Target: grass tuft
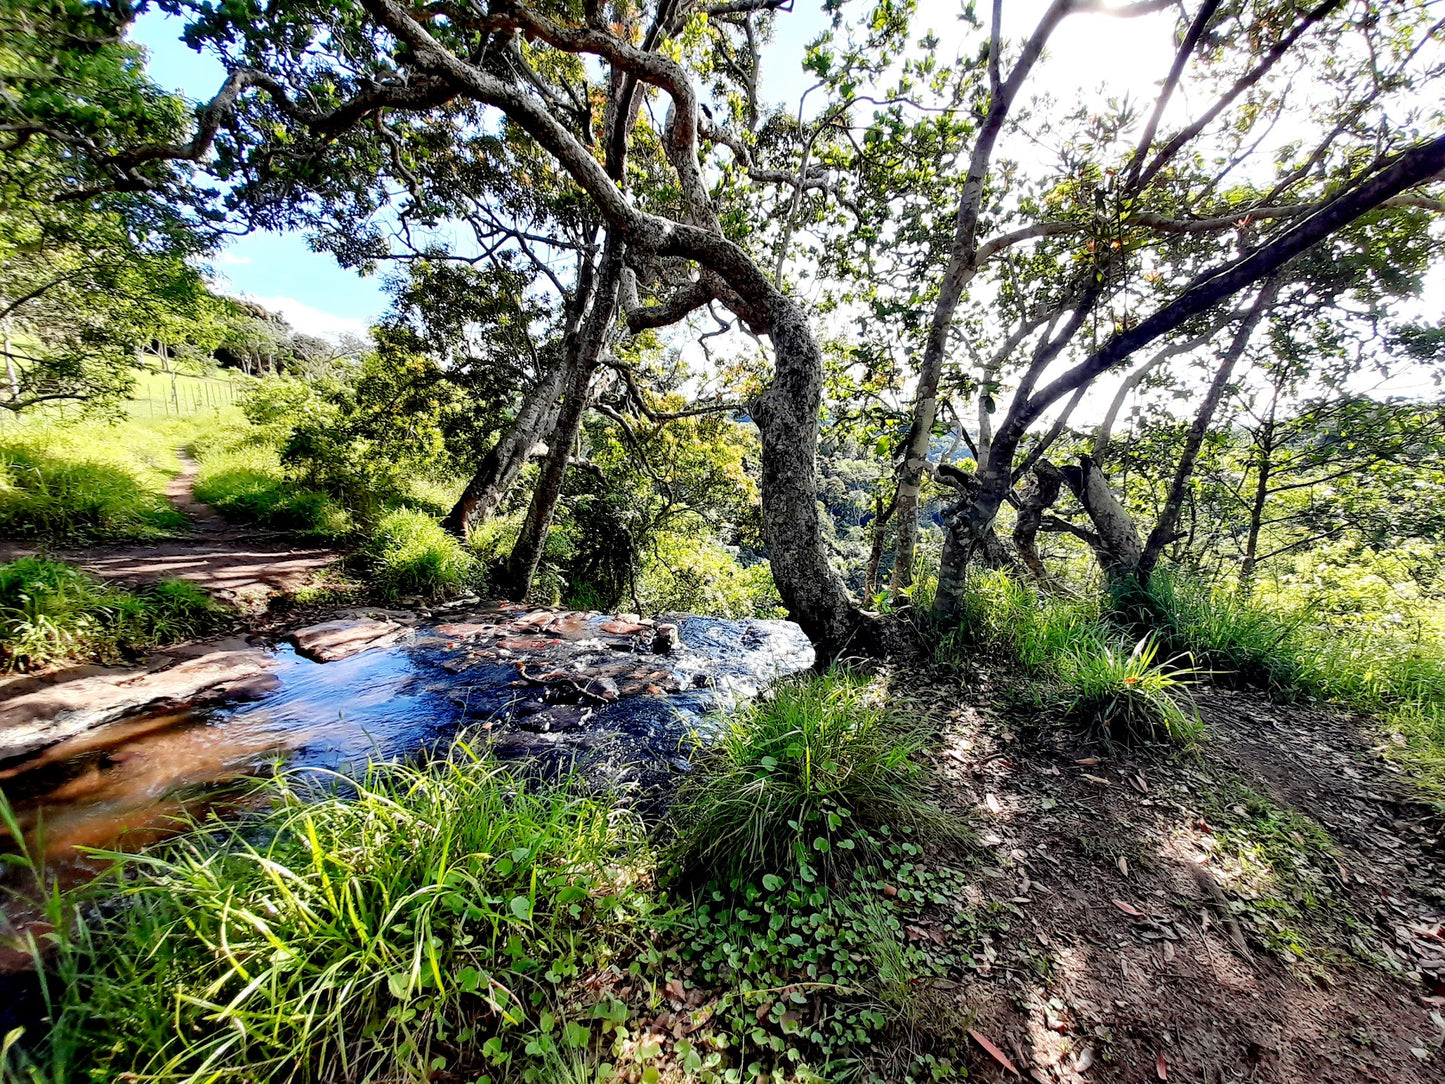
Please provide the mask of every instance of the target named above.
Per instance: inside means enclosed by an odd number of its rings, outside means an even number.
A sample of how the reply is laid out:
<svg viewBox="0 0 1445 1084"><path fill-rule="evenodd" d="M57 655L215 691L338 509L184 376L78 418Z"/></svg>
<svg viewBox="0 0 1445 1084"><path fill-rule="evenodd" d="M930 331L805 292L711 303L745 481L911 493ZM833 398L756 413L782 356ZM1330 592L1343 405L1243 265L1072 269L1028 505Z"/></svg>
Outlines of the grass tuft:
<svg viewBox="0 0 1445 1084"><path fill-rule="evenodd" d="M412 509L400 508L387 513L378 523L366 547L374 584L379 593L387 597L421 596L427 598L440 598L461 593L477 585L481 576L481 565L456 538L450 535L430 516Z"/></svg>
<svg viewBox="0 0 1445 1084"><path fill-rule="evenodd" d="M824 868L851 855L855 825L889 824L913 829L919 836L961 839L967 834L959 819L935 806L926 796L926 777L913 757L923 746L931 728L926 721L889 710L883 703L883 690L870 678L840 668L825 674L778 683L768 697L740 710L728 720L715 746L703 756L699 772L680 790L673 820L679 827L673 853L683 871L721 879L782 869L801 858Z"/></svg>
<svg viewBox="0 0 1445 1084"><path fill-rule="evenodd" d="M199 824L191 834L139 855L105 855L117 865L90 893L119 891L117 905L83 909L71 932L54 935L56 956L47 984L54 1024L45 1044L30 1053L32 1080L121 1079L186 1082L222 1080L427 1080L453 1066L470 1079L489 1071L508 1079L558 1053L559 1033L583 1047L596 1038L585 1010L560 1033L559 989L583 968L606 967L609 929L622 929L632 911L626 879L638 833L607 802L556 789L536 793L461 740L428 765L376 764L356 779L338 779L337 794L318 794L316 773L282 774L259 787L270 808L244 822Z"/></svg>
<svg viewBox="0 0 1445 1084"><path fill-rule="evenodd" d="M112 663L143 649L206 634L228 621L229 613L193 584L173 579L133 590L111 587L64 563L42 558L25 558L0 566L0 669L30 670L56 662L85 657Z"/></svg>
<svg viewBox="0 0 1445 1084"><path fill-rule="evenodd" d="M1122 645L1086 641L1073 648L1065 658L1064 677L1070 700L1066 713L1071 718L1099 731L1108 741L1152 740L1164 737L1180 745L1190 745L1199 739L1204 727L1191 703L1187 706L1187 689L1197 671L1180 663L1180 658L1160 662L1158 640L1150 633L1128 650Z"/></svg>

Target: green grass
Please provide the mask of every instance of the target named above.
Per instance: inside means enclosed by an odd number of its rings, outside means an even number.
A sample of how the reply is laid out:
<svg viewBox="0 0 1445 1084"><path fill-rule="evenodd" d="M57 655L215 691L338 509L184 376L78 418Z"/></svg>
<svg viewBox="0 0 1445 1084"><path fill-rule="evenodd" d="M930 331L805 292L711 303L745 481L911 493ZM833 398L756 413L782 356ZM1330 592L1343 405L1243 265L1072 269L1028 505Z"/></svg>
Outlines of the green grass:
<svg viewBox="0 0 1445 1084"><path fill-rule="evenodd" d="M403 508L386 513L374 528L364 551L374 588L386 598L417 596L434 599L461 593L478 585L482 576L482 564L455 538L444 531L436 520L422 512Z"/></svg>
<svg viewBox="0 0 1445 1084"><path fill-rule="evenodd" d="M161 644L187 639L215 630L229 619L229 614L193 584L173 579L133 590L111 587L66 564L42 558L25 558L0 566L0 669L26 670L81 657L112 663Z"/></svg>
<svg viewBox="0 0 1445 1084"><path fill-rule="evenodd" d="M1150 633L1130 648L1116 644L1083 641L1075 644L1064 658L1061 673L1070 699L1066 715L1100 732L1108 740L1151 740L1161 738L1186 746L1198 741L1204 727L1186 692L1196 673L1188 658L1159 659L1159 641Z"/></svg>
<svg viewBox="0 0 1445 1084"><path fill-rule="evenodd" d="M1159 638L1151 634L1135 642L1109 621L1096 598L1044 594L1000 571L977 575L969 585L963 628L943 639L937 653L946 661L974 644L997 649L1023 670L1034 707L1052 707L1065 719L1112 740L1165 738L1187 746L1198 739L1202 728L1186 692L1195 674L1192 659L1182 656L1161 658Z"/></svg>
<svg viewBox="0 0 1445 1084"><path fill-rule="evenodd" d="M108 856L117 866L87 894L119 893L103 908L63 901L46 987L55 1024L16 1077L38 1081L141 1079L156 1081L424 1080L452 1066L472 1080L489 1072L514 1080L568 1048L600 1043L606 1022L574 980L607 965L613 939L627 939L636 908L647 905L628 880L639 859L637 831L608 802L561 789L531 791L462 739L429 765L378 765L318 796L316 774L284 774L260 786L269 810L237 823L210 822L145 854Z"/></svg>
<svg viewBox="0 0 1445 1084"><path fill-rule="evenodd" d="M173 419L150 422L124 421L113 424L102 419L63 424L58 418L42 417L0 433L0 536L64 542L80 537L105 538L143 538L160 536L184 528L187 520L165 497L165 485L180 468L174 450L194 431L189 421Z"/></svg>
<svg viewBox="0 0 1445 1084"><path fill-rule="evenodd" d="M966 832L958 818L938 808L926 796L927 777L914 759L932 733L930 723L884 704L885 689L865 676L837 668L824 675L781 682L766 697L729 717L714 747L703 754L700 772L683 787L677 798L675 821L680 827L672 852L683 871L726 879L747 871L777 872L801 858L824 869L852 857L854 826L885 824L910 827L924 837L963 838Z"/></svg>
<svg viewBox="0 0 1445 1084"><path fill-rule="evenodd" d="M233 522L326 537L342 536L352 528L351 518L343 508L327 495L301 487L287 478L275 451L270 446L248 440L243 430L238 438L201 440L195 447L200 464L194 488L195 495Z"/></svg>

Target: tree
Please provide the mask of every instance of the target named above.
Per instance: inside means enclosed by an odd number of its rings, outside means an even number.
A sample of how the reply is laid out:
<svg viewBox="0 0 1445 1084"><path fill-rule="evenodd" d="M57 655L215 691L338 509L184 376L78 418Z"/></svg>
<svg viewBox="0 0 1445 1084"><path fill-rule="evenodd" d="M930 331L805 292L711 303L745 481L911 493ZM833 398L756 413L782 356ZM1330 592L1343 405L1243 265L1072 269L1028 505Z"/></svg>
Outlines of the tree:
<svg viewBox="0 0 1445 1084"><path fill-rule="evenodd" d="M828 179L810 167L811 134L781 146L799 152L795 168L766 172L746 88L756 64L727 59L755 55L752 21L784 5L777 0L617 9L505 2L413 9L388 0L365 0L342 10L301 3L258 11L201 8L190 33L224 53L231 72L219 95L201 109L190 141L144 144L104 159L114 175L160 160L199 160L213 150L223 175L249 178L232 197L277 220L332 199L376 207L378 176L403 187L414 182L416 155L504 120L554 161L605 226L607 241L598 279L608 285L615 266L620 301L631 331L667 326L717 301L772 344L774 373L750 411L761 433L763 531L784 603L825 653L878 645L877 626L859 611L827 557L817 506L816 448L824 362L809 314L780 275L796 217L785 213L776 232L759 238L746 205L761 184L791 188L796 206L805 192L830 191ZM1003 338L1025 354L1011 401L979 451L982 461L950 515L937 606L944 615L957 611L966 558L993 536L992 526L1012 490L1024 441L1047 414L1148 345L1275 275L1291 260L1385 201L1405 198L1445 167L1445 138L1423 136L1417 124L1376 133L1372 113L1414 69L1423 9L1379 11L1358 24L1330 0L1300 14L1289 2L1237 8L1205 0L1183 18L1176 60L1147 119L1129 110L1075 118L1092 150L990 209L990 224L1012 227L980 244L975 229L954 230L947 273L1026 243L1034 272L1012 280L1001 263L991 298L1016 323ZM1331 71L1341 97L1319 145L1287 155L1274 183L1236 185L1225 168L1270 114L1255 102L1283 72L1351 35L1364 35L1380 59L1373 90ZM996 3L980 104L1027 79L1034 56L1066 15L1100 9L1086 0L1057 0L1005 79ZM1169 106L1189 70L1215 95L1204 112L1166 128ZM963 180L959 223L970 217L968 193L998 191L990 152L980 152ZM701 109L704 79L740 91L710 119ZM719 147L731 152L736 170L712 166ZM363 190L349 184L363 164L374 182ZM659 169L647 183L634 183L638 163ZM1165 6L1147 1L1122 10L1140 16ZM1164 266L1156 282L1146 277L1145 257ZM665 99L665 118L654 128L654 99ZM1217 171L1206 163L1217 147L1226 158ZM841 80L839 94L857 96L856 82Z"/></svg>
<svg viewBox="0 0 1445 1084"><path fill-rule="evenodd" d="M36 3L0 2L0 55L5 91L0 97L0 327L4 332L8 395L0 405L17 412L44 402L78 400L104 406L124 396L131 384L130 362L136 350L158 340L176 342L178 329L209 325L214 302L195 263L211 243L204 219L184 209L198 204L180 169L163 159L135 171L151 187L116 193L104 161L116 148L181 135L190 121L183 101L161 91L144 74L142 53L121 36L131 12L124 5L95 6L64 0ZM151 189L167 187L164 199Z"/></svg>

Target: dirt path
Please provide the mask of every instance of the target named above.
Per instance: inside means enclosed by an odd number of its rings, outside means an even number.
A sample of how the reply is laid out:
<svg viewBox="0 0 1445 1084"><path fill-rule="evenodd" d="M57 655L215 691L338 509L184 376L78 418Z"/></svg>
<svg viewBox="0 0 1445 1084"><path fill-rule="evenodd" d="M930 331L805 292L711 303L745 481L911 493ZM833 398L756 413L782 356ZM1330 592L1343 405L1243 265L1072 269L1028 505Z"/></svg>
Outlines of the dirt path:
<svg viewBox="0 0 1445 1084"><path fill-rule="evenodd" d="M973 1080L1112 1081L1439 1082L1445 1075L1445 860L1437 823L1412 797L1362 721L1319 710L1277 705L1253 694L1208 691L1199 698L1210 736L1197 755L1107 751L1001 718L985 707L955 708L941 765L962 800L982 817L985 867L975 910L998 915L1007 930L985 946L974 980L958 993L959 1011L1012 1062L1012 1072L971 1039L967 1056Z"/></svg>
<svg viewBox="0 0 1445 1084"><path fill-rule="evenodd" d="M182 450L178 454L183 469L167 484L166 495L191 521L187 536L151 541L71 547L62 545L49 549L54 556L72 562L104 579L133 583L147 583L171 577L191 581L244 613L253 614L263 611L270 596L294 591L313 582L319 573L337 560L340 554L329 548L295 545L286 535L230 524L214 509L194 497L194 483L199 465ZM11 547L6 559L36 551Z"/></svg>

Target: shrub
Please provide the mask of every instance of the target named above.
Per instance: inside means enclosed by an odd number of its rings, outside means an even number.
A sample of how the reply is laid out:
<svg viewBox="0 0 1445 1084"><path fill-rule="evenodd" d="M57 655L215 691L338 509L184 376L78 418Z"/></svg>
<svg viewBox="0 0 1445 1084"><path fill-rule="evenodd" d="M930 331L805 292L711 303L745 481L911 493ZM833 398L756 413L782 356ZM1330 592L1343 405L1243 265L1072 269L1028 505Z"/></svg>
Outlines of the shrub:
<svg viewBox="0 0 1445 1084"><path fill-rule="evenodd" d="M193 489L197 498L211 505L229 520L270 528L326 536L343 535L351 528L350 519L344 509L324 494L301 487L286 478L274 451L263 445L241 443L229 445L203 445L198 448L202 463Z"/></svg>
<svg viewBox="0 0 1445 1084"><path fill-rule="evenodd" d="M779 682L768 697L740 710L725 723L715 746L702 756L698 771L682 788L676 801L674 855L684 873L705 873L723 881L742 872L778 871L800 856L825 867L854 850L852 824L886 824L911 827L924 836L962 838L962 823L926 799L925 778L912 756L922 748L928 731L927 722L885 709L881 689L866 677L836 668L827 674Z"/></svg>
<svg viewBox="0 0 1445 1084"><path fill-rule="evenodd" d="M203 634L217 628L229 615L197 587L182 581L165 581L132 591L107 586L66 564L41 558L23 558L0 567L0 662L6 670L35 668L54 662L86 656L113 662L134 651Z"/></svg>
<svg viewBox="0 0 1445 1084"><path fill-rule="evenodd" d="M1165 737L1185 745L1198 739L1203 727L1195 710L1179 703L1196 670L1177 666L1179 659L1158 662L1159 643L1151 633L1137 642L1131 650L1104 642L1082 642L1070 651L1062 679L1069 701L1066 715L1099 730L1108 740L1132 740Z"/></svg>
<svg viewBox="0 0 1445 1084"><path fill-rule="evenodd" d="M375 588L386 597L418 596L438 598L459 593L477 584L481 574L480 565L456 538L447 533L435 520L421 512L403 508L387 513L379 522L365 548Z"/></svg>
<svg viewBox="0 0 1445 1084"><path fill-rule="evenodd" d="M90 892L119 891L120 905L85 910L72 931L56 936L57 957L47 981L55 1024L33 1062L36 1079L261 1080L429 1080L461 1056L469 1080L492 1064L508 1078L554 1054L564 1039L585 1047L598 1023L582 1004L570 1020L561 992L581 968L606 967L609 931L624 931L637 893L628 892L629 861L637 835L607 802L557 790L534 793L461 739L427 765L374 764L357 778L337 778L338 794L319 794L316 774L287 773L258 786L268 810L240 823L197 825L192 833L141 855L107 855L117 866Z"/></svg>

